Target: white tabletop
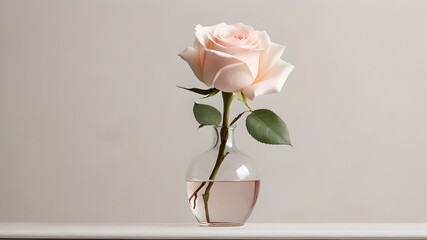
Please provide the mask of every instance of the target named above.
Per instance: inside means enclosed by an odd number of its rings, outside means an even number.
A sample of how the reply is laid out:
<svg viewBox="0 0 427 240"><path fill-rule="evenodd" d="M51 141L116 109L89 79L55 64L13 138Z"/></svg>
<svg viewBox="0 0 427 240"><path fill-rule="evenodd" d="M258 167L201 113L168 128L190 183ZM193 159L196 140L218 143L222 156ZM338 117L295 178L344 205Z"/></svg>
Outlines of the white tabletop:
<svg viewBox="0 0 427 240"><path fill-rule="evenodd" d="M68 238L77 239L81 238L88 239L201 239L427 239L427 224L417 223L395 223L391 224L373 223L366 224L338 223L291 224L287 223L250 223L240 227L224 227L220 228L216 227L210 228L200 227L196 224L112 224L68 223L0 223L0 238Z"/></svg>

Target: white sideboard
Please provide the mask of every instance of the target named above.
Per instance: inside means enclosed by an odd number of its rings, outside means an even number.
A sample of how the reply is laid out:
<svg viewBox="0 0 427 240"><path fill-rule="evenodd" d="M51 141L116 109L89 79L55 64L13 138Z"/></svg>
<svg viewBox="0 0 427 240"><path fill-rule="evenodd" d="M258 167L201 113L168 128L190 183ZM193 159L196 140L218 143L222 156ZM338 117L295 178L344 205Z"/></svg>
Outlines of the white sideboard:
<svg viewBox="0 0 427 240"><path fill-rule="evenodd" d="M421 223L318 223L308 224L306 223L249 223L241 227L234 227L212 228L200 227L196 224L107 224L85 223L0 223L0 239L5 238L38 239L36 238L51 239L427 239L427 224Z"/></svg>

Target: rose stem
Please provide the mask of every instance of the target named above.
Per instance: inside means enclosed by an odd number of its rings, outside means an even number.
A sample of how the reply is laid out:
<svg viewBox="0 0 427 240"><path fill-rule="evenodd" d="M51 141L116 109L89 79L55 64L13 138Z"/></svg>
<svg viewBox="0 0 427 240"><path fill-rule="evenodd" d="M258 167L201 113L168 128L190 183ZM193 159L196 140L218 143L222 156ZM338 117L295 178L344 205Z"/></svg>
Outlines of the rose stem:
<svg viewBox="0 0 427 240"><path fill-rule="evenodd" d="M220 135L221 140L217 157L216 163L212 172L209 178L209 180L214 180L218 172L220 166L225 158L227 154L224 154L229 133L228 128L228 124L230 111L230 107L233 99L233 93L228 93L222 92L224 108L223 118L221 130ZM214 182L210 181L207 186L204 194L202 194L203 199L205 207L205 212L206 220L209 224L210 220L208 208L208 203L210 191Z"/></svg>
<svg viewBox="0 0 427 240"><path fill-rule="evenodd" d="M230 110L230 106L233 99L233 93L224 93L223 91L222 96L223 94L224 107L223 122L220 134L221 141L217 158L216 163L212 172L209 178L211 180L215 179L217 173L222 162L227 154L224 154L226 143L228 136L228 123ZM204 200L205 208L205 213L207 222L210 222L209 214L208 210L207 201L208 203L210 189L212 188L213 182L210 182L206 189L205 194L202 194ZM194 196L193 210L194 208L195 210L197 197L198 192L202 189L204 185L206 185L207 181L201 182L201 184L189 198L188 200L191 206L191 201Z"/></svg>

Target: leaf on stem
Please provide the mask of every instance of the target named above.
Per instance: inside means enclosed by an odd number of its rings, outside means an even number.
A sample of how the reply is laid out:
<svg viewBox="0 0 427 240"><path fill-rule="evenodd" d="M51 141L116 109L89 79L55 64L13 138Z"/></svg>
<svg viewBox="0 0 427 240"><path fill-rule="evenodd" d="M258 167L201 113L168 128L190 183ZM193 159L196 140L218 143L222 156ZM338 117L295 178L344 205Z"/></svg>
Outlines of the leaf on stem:
<svg viewBox="0 0 427 240"><path fill-rule="evenodd" d="M246 127L250 135L255 139L263 143L270 144L291 145L289 134L287 127L283 120L280 117L270 110L266 109L259 109L252 112L246 119Z"/></svg>
<svg viewBox="0 0 427 240"><path fill-rule="evenodd" d="M252 111L252 110L249 106L247 102L246 96L241 92L239 91L240 92L235 92L233 93L236 98L245 105L248 109Z"/></svg>
<svg viewBox="0 0 427 240"><path fill-rule="evenodd" d="M230 126L231 126L240 119L240 117L245 113L249 111L245 111L241 113L234 118L230 124Z"/></svg>
<svg viewBox="0 0 427 240"><path fill-rule="evenodd" d="M215 108L209 105L195 103L193 108L193 112L197 122L203 126L208 125L215 125L219 126L221 123L221 113Z"/></svg>
<svg viewBox="0 0 427 240"><path fill-rule="evenodd" d="M208 96L214 92L220 90L214 89L216 88L207 89L191 88L187 88L179 86L176 87L193 92L199 94L204 95L208 95ZM212 96L216 94L217 92L212 95Z"/></svg>
<svg viewBox="0 0 427 240"><path fill-rule="evenodd" d="M213 96L217 94L219 91L218 89L213 88L212 90L214 91L210 92L207 96L200 98L203 99L208 98Z"/></svg>

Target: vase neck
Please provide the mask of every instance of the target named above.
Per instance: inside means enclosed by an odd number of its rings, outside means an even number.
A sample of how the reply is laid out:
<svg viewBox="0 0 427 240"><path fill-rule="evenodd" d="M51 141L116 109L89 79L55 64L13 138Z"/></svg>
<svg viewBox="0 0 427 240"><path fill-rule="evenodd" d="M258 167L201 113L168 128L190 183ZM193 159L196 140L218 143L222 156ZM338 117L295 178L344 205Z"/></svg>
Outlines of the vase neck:
<svg viewBox="0 0 427 240"><path fill-rule="evenodd" d="M226 141L226 147L229 148L236 148L235 142L234 135L235 126L226 127L224 128L220 126L214 126L213 129L213 143L212 148L220 147L218 146L220 145L222 140L225 141Z"/></svg>

